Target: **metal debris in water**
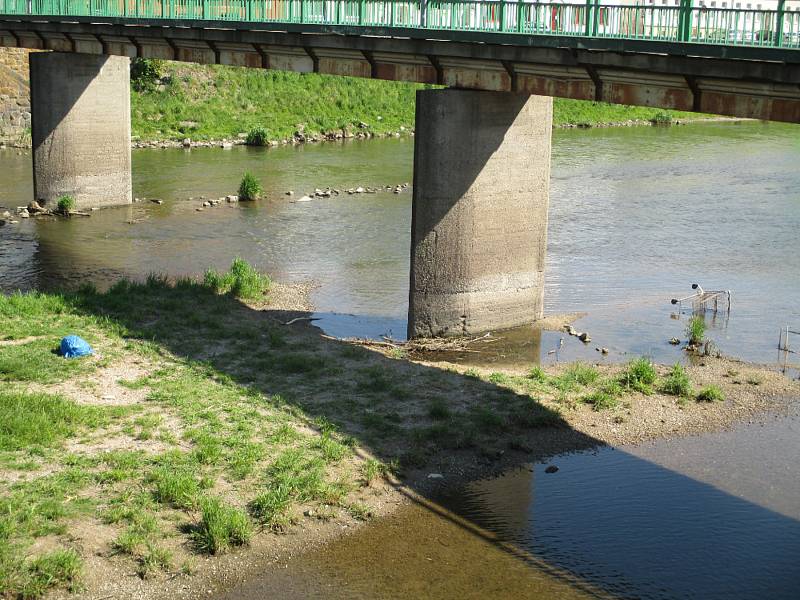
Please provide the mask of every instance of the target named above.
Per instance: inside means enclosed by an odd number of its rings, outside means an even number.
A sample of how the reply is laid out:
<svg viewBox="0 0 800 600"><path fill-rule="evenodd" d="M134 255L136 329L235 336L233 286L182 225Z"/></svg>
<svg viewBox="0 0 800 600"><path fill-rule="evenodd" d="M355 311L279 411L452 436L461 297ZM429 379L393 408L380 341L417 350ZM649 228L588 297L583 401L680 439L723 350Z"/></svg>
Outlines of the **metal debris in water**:
<svg viewBox="0 0 800 600"><path fill-rule="evenodd" d="M796 335L800 336L800 331L791 330L789 325L785 326L787 327L779 329L779 340L778 349L790 353L797 353L797 351L791 349L789 343L790 335Z"/></svg>
<svg viewBox="0 0 800 600"><path fill-rule="evenodd" d="M712 311L716 313L719 309L719 302L721 298L726 304L725 310L730 313L731 305L731 290L705 290L698 284L696 283L691 286L695 293L682 298L675 298L671 299L671 304L681 306L685 302L691 301L694 312L702 312L709 310L709 306L713 303Z"/></svg>

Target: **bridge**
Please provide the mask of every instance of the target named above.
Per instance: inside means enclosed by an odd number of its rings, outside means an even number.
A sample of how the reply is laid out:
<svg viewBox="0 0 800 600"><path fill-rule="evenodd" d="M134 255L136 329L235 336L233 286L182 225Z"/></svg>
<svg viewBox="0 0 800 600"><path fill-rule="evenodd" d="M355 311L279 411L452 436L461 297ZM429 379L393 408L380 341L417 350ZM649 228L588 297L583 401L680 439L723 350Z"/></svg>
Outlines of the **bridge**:
<svg viewBox="0 0 800 600"><path fill-rule="evenodd" d="M454 335L517 326L542 315L553 96L799 123L800 119L800 10L780 0L771 9L695 6L692 0L648 0L639 4L598 0L571 3L505 0L0 0L0 45L54 51L30 54L34 195L42 204L54 203L61 194L72 194L83 207L131 202L129 58L140 57L437 84L449 88L420 90L417 99L409 316L409 335Z"/></svg>

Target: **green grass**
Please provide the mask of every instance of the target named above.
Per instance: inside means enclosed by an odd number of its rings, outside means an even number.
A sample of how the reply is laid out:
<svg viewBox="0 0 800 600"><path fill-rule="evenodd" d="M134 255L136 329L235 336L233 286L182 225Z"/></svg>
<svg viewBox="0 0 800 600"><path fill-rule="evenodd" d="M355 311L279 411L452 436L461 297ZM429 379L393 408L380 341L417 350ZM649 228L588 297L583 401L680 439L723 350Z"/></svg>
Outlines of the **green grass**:
<svg viewBox="0 0 800 600"><path fill-rule="evenodd" d="M64 214L68 214L75 210L76 204L75 198L69 195L64 195L59 198L57 204L57 210Z"/></svg>
<svg viewBox="0 0 800 600"><path fill-rule="evenodd" d="M51 339L39 339L26 343L0 347L0 382L13 380L25 382L52 383L69 379L81 373L93 370L95 363L91 358L67 359L53 352L60 341L56 338Z"/></svg>
<svg viewBox="0 0 800 600"><path fill-rule="evenodd" d="M260 199L263 192L262 186L259 180L252 174L248 172L245 172L241 180L238 191L239 199L245 201L254 201Z"/></svg>
<svg viewBox="0 0 800 600"><path fill-rule="evenodd" d="M201 500L201 519L194 536L199 549L210 554L219 554L233 547L248 543L252 535L252 526L248 517L244 511L223 504L219 498L208 497Z"/></svg>
<svg viewBox="0 0 800 600"><path fill-rule="evenodd" d="M706 326L702 317L694 316L689 321L686 328L686 334L689 339L689 343L695 345L702 343L705 335Z"/></svg>
<svg viewBox="0 0 800 600"><path fill-rule="evenodd" d="M554 125L594 126L598 125L623 123L628 121L653 122L660 124L665 124L679 118L695 118L703 116L694 113L605 103L601 102L554 98L553 115Z"/></svg>
<svg viewBox="0 0 800 600"><path fill-rule="evenodd" d="M252 141L289 139L297 133L305 135L368 132L379 134L414 128L415 94L418 89L434 86L366 79L218 66L204 66L159 60L155 74L148 71L142 75L145 85L132 87L131 100L133 135L150 140L193 138L198 140L229 138L253 132ZM674 111L554 98L554 124L585 126L626 122L630 120L660 122L699 115ZM160 77L165 88L154 85L156 77Z"/></svg>
<svg viewBox="0 0 800 600"><path fill-rule="evenodd" d="M247 132L246 143L253 146L264 146L269 144L269 134L266 128L261 126L257 126L252 128Z"/></svg>
<svg viewBox="0 0 800 600"><path fill-rule="evenodd" d="M430 403L428 409L428 415L431 419L438 420L447 420L452 416L451 412L446 402L443 398L434 398Z"/></svg>
<svg viewBox="0 0 800 600"><path fill-rule="evenodd" d="M579 362L571 365L562 373L556 377L550 378L549 383L557 389L563 392L568 392L593 384L599 377L599 373L596 368Z"/></svg>
<svg viewBox="0 0 800 600"><path fill-rule="evenodd" d="M76 551L72 549L59 549L41 555L33 559L25 560L18 556L9 555L3 552L0 553L0 590L6 598L17 597L26 600L40 598L46 595L52 588L65 587L71 591L78 591L82 566L82 560Z"/></svg>
<svg viewBox="0 0 800 600"><path fill-rule="evenodd" d="M686 398L692 395L693 391L691 382L684 368L677 362L670 370L667 376L660 382L659 389L663 393L679 397Z"/></svg>
<svg viewBox="0 0 800 600"><path fill-rule="evenodd" d="M581 402L592 405L593 410L598 411L606 410L616 408L619 404L619 397L607 391L601 390L595 390L581 398Z"/></svg>
<svg viewBox="0 0 800 600"><path fill-rule="evenodd" d="M544 383L548 382L548 376L546 372L542 367L537 365L532 368L528 374L528 378L535 382Z"/></svg>
<svg viewBox="0 0 800 600"><path fill-rule="evenodd" d="M198 502L201 488L199 481L192 473L175 469L174 467L166 466L154 470L151 476L154 487L154 496L157 501L184 509L191 509L196 508Z"/></svg>
<svg viewBox="0 0 800 600"><path fill-rule="evenodd" d="M260 273L246 261L238 257L232 261L230 269L227 273L221 273L211 269L207 270L204 276L204 285L218 294L229 293L235 297L245 300L253 300L261 298L269 291L271 284L270 278L266 275Z"/></svg>
<svg viewBox="0 0 800 600"><path fill-rule="evenodd" d="M164 90L131 91L133 134L145 139L217 139L245 134L255 128L263 128L271 141L290 138L296 133L311 135L338 131L383 133L398 131L401 126L412 127L414 120L415 94L420 85L311 74L214 66L204 66L165 62L163 69L167 79Z"/></svg>
<svg viewBox="0 0 800 600"><path fill-rule="evenodd" d="M621 384L626 388L646 394L652 394L654 385L657 378L657 373L655 367L649 359L645 357L641 357L630 362L621 374L619 379Z"/></svg>
<svg viewBox="0 0 800 600"><path fill-rule="evenodd" d="M724 395L720 387L712 384L701 389L696 396L696 400L699 402L713 403L714 402L720 402L724 401Z"/></svg>
<svg viewBox="0 0 800 600"><path fill-rule="evenodd" d="M96 427L108 421L108 416L97 408L79 405L72 401L57 395L0 390L0 450L13 450L28 449L35 446L53 447L67 437L74 435L83 429Z"/></svg>

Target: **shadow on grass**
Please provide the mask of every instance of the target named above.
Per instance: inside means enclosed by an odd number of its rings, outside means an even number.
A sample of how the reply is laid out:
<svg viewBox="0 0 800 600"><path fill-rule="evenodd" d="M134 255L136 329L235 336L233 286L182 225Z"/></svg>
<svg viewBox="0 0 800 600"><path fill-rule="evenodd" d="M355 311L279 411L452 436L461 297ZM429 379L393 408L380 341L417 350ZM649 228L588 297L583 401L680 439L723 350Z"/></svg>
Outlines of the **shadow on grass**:
<svg viewBox="0 0 800 600"><path fill-rule="evenodd" d="M125 338L150 343L156 362L162 349L175 356L199 364L204 375L231 382L267 397L268 402L303 416L321 435L317 450L322 456L339 452L338 444L326 441L328 433L334 431L345 444L361 448L395 469L404 485L427 500L437 495L436 482L427 476L433 472L446 474L448 483L525 465L558 453L587 449L600 445L599 441L569 427L558 414L533 399L481 379L392 358L326 336L303 320L287 325L293 319L309 317L311 313L250 307L227 295L218 295L203 285L183 280L173 284L153 277L145 284L119 283L103 294L87 291L68 296L70 303L81 313L104 319ZM727 498L738 509L779 522L783 529L797 530L797 522L716 490L718 503ZM460 527L492 544L497 540L483 533L477 519L453 520ZM189 438L199 452L214 455L214 440L201 432ZM674 480L691 489L694 496L711 487L675 473ZM497 542L497 548L524 561L530 559L527 553L518 554L512 545ZM566 577L562 568L548 571L553 578ZM581 570L580 563L569 569L573 574ZM625 564L614 564L615 569L625 571ZM280 499L266 498L263 505ZM323 492L336 495L335 488ZM540 569L546 562L535 561Z"/></svg>

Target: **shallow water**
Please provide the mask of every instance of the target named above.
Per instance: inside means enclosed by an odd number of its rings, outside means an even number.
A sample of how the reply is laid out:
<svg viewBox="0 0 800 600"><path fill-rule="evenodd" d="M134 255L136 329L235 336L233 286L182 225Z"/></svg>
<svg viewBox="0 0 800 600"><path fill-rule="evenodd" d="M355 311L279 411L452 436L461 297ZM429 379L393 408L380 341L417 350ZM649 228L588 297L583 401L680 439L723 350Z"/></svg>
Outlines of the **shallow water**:
<svg viewBox="0 0 800 600"><path fill-rule="evenodd" d="M558 345L559 333L532 334L528 327L510 334L502 352L469 356L470 361L527 364L539 360L624 360L629 354L649 354L662 361L678 360L682 353L665 342L672 336L682 337L687 318L668 303L670 298L690 293L690 283L733 290L733 311L708 317L711 338L727 353L760 362L776 362L778 328L799 322L800 255L795 248L800 224L799 136L797 127L756 123L721 123L683 127L605 129L555 132L546 286L546 313L585 311L589 314L575 326L592 334L593 342L585 346L569 336L561 353L547 353ZM324 329L335 336L404 336L407 306L411 193L365 194L304 203L290 203L285 191L308 192L317 187L348 187L398 184L412 180L413 139L393 139L266 150L253 148L133 151L135 196L165 199L163 206L147 203L94 213L90 219L46 222L30 221L0 229L0 285L4 290L74 284L88 280L104 285L122 275L140 278L153 271L172 275L199 274L210 265L222 269L238 254L279 278L293 280L313 279L320 284L313 297ZM13 207L31 198L30 156L0 150L0 204ZM195 211L199 196L218 197L234 190L243 171L253 171L266 183L267 201ZM595 347L609 347L610 355L603 359Z"/></svg>
<svg viewBox="0 0 800 600"><path fill-rule="evenodd" d="M529 465L494 479L475 482L457 496L443 499L440 504L412 505L349 536L273 570L233 591L229 598L529 598L741 599L797 599L800 588L800 470L800 421L796 416L759 425L743 425L732 431L621 448L605 448L554 457L546 464ZM544 473L549 464L559 466L557 473Z"/></svg>

